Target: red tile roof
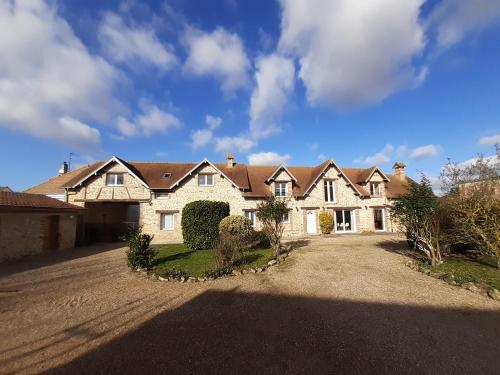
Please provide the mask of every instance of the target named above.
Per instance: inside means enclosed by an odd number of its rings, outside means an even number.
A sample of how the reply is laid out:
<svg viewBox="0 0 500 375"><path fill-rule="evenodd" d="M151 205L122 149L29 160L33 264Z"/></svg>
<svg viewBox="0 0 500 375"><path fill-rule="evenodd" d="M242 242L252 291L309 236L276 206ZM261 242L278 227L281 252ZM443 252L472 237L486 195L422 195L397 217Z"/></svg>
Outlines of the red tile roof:
<svg viewBox="0 0 500 375"><path fill-rule="evenodd" d="M128 162L118 159L139 178L152 189L171 189L177 184L182 184L180 180L197 166L204 163L135 162ZM266 181L276 170L279 166L248 166L244 164L237 164L229 169L225 163L214 163L213 165L218 169L240 189L244 197L265 197L271 194L270 186ZM46 182L29 189L25 192L45 194L64 192L64 188L71 188L87 176L91 175L107 162L100 161L93 164L50 179ZM286 166L297 180L293 189L293 195L297 197L304 196L312 185L321 175L331 161L326 161L319 165L310 167L302 166ZM373 172L375 167L368 168L340 168L353 185L354 190L364 197L369 197L369 191L365 188L366 180ZM389 179L387 186L387 197L394 198L405 192L406 181L390 175L386 175ZM164 173L171 173L170 178L164 178Z"/></svg>
<svg viewBox="0 0 500 375"><path fill-rule="evenodd" d="M23 193L5 192L0 192L0 210L17 209L23 208L24 209L31 209L35 210L39 209L59 211L67 211L84 210L84 208L71 204L63 202L53 198L48 197L44 195Z"/></svg>

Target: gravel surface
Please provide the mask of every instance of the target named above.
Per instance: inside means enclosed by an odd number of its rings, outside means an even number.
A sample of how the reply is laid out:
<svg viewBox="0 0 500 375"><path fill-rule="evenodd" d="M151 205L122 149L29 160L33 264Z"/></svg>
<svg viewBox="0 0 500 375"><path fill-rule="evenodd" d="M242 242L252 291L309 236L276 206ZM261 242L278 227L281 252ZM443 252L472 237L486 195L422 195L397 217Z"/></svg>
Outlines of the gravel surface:
<svg viewBox="0 0 500 375"><path fill-rule="evenodd" d="M250 274L203 283L186 284L155 281L126 268L124 249L117 246L96 246L27 260L21 263L0 266L0 373L103 373L236 374L389 373L451 373L500 374L500 303L414 271L403 265L407 258L399 253L405 246L397 237L386 235L314 238L301 243L285 262L261 274Z"/></svg>

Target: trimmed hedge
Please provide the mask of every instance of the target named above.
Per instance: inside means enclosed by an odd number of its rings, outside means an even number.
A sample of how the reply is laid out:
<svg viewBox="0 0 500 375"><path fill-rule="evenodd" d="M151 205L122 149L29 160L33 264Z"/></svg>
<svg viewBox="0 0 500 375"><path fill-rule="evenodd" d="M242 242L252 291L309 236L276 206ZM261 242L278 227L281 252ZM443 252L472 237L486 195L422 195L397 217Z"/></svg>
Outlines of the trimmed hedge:
<svg viewBox="0 0 500 375"><path fill-rule="evenodd" d="M213 249L216 245L218 237L218 225L223 218L229 215L230 208L228 203L212 201L201 200L189 203L183 208L181 224L184 243L192 250L198 250Z"/></svg>

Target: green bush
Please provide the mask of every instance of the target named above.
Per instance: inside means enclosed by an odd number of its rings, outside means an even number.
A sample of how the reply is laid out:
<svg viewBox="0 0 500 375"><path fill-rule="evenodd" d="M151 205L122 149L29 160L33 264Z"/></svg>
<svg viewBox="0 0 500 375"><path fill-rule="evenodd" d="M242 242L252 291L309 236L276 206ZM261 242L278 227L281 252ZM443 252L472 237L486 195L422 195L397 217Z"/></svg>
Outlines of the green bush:
<svg viewBox="0 0 500 375"><path fill-rule="evenodd" d="M269 248L271 247L269 239L264 231L254 231L252 241L252 247L257 248Z"/></svg>
<svg viewBox="0 0 500 375"><path fill-rule="evenodd" d="M327 211L321 211L319 214L319 221L320 227L322 234L330 234L333 228L334 221L331 213Z"/></svg>
<svg viewBox="0 0 500 375"><path fill-rule="evenodd" d="M216 252L216 261L219 267L229 267L242 256L244 250L250 247L253 233L253 229L250 222L245 216L233 215L223 218L219 224L219 239L215 250Z"/></svg>
<svg viewBox="0 0 500 375"><path fill-rule="evenodd" d="M229 204L225 202L221 202L201 200L189 203L183 208L181 224L184 243L192 250L199 250L212 249L216 245L218 237L218 225L223 218L229 215Z"/></svg>
<svg viewBox="0 0 500 375"><path fill-rule="evenodd" d="M131 268L136 268L138 267L146 269L151 269L154 264L154 260L158 251L150 246L153 236L148 234L142 233L142 227L132 228L134 227L129 227L123 238L128 243L127 258L128 266Z"/></svg>

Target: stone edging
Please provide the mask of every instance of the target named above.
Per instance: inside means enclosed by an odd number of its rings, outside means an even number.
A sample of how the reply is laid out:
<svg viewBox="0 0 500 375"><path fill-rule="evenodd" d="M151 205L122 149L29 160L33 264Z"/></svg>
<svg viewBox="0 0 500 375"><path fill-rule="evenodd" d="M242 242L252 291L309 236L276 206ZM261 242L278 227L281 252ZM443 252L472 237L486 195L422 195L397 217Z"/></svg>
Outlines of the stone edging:
<svg viewBox="0 0 500 375"><path fill-rule="evenodd" d="M178 282L183 283L187 282L191 283L198 282L214 281L214 280L227 277L240 276L245 274L254 273L261 273L272 267L276 265L284 262L289 255L289 252L284 252L276 258L274 258L267 262L267 264L261 267L255 268L251 268L240 270L235 269L229 274L225 274L220 276L214 277L204 277L184 276L176 277L172 276L167 278L160 276L154 272L149 272L144 269L140 268L136 268L135 271L139 272L156 280L163 282Z"/></svg>
<svg viewBox="0 0 500 375"><path fill-rule="evenodd" d="M456 281L453 274L442 272L435 272L429 269L424 268L420 267L419 263L412 260L409 260L404 264L408 267L424 274L441 280L451 285L457 286L475 293L490 297L492 300L500 301L500 291L494 288L485 288L475 284L471 282L460 284Z"/></svg>

